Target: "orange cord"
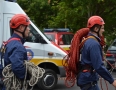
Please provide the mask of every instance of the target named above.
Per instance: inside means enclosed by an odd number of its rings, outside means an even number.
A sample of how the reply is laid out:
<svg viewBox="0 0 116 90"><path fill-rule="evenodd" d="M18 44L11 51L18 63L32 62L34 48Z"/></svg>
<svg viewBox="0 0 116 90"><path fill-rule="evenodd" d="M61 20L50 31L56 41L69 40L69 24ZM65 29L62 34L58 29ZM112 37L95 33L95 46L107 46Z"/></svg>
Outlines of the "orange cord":
<svg viewBox="0 0 116 90"><path fill-rule="evenodd" d="M104 59L111 67L113 69L115 69L116 68L114 64L113 66L108 60ZM116 60L115 61L116 63Z"/></svg>
<svg viewBox="0 0 116 90"><path fill-rule="evenodd" d="M102 83L102 78L100 78L100 82L101 90L103 90ZM108 90L108 86L106 80L104 80L104 81L106 85L106 89Z"/></svg>
<svg viewBox="0 0 116 90"><path fill-rule="evenodd" d="M83 29L78 30L74 36L72 40L72 41L69 53L67 56L65 56L62 62L63 65L66 71L66 75L65 84L67 87L70 87L74 86L76 78L78 71L79 71L77 67L78 67L78 65L80 57L80 49L79 45L81 42L83 38L83 37L87 36L89 32L89 28L81 28Z"/></svg>

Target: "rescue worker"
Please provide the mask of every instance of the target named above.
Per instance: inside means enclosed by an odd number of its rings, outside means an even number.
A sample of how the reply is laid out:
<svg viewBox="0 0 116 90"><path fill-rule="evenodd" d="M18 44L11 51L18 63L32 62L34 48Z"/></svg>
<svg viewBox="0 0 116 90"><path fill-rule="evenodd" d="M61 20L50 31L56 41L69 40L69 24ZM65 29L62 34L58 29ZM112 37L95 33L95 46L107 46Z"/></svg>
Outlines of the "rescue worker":
<svg viewBox="0 0 116 90"><path fill-rule="evenodd" d="M101 46L99 42L100 42L100 38L102 35L104 31L104 25L105 23L103 19L99 16L92 16L88 19L87 26L90 30L90 31L88 35L88 36L92 36L95 38L90 38L86 40L81 50L81 61L82 69L77 78L77 85L80 86L81 90L100 90L98 86L97 82L99 79L99 75L106 80L115 87L116 87L116 79L115 81L109 72L104 66L102 59L103 59L102 50Z"/></svg>
<svg viewBox="0 0 116 90"><path fill-rule="evenodd" d="M4 62L5 66L9 64L11 64L11 67L13 72L16 76L18 78L22 80L24 80L26 71L26 69L24 65L24 60L27 60L27 52L24 46L23 45L25 41L25 37L26 38L29 36L30 30L29 26L30 22L28 17L26 15L22 14L17 14L15 15L14 15L10 21L10 28L12 29L13 33L11 37L8 39L10 40L7 44L6 46L6 50L4 56ZM11 40L12 38L14 40ZM5 89L6 88L2 89L5 90Z"/></svg>

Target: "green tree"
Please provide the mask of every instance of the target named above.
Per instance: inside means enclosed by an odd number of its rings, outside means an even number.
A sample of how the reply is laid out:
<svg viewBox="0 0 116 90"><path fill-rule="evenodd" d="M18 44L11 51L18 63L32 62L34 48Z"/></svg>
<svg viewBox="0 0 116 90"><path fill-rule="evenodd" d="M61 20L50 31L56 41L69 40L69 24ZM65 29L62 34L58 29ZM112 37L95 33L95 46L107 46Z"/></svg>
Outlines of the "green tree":
<svg viewBox="0 0 116 90"><path fill-rule="evenodd" d="M109 42L107 42L108 46L116 36L115 31L116 33L116 15L115 17L116 13L116 1L114 0L108 1L110 0L88 0L90 1L86 0L62 0L64 1L60 1L59 4L56 4L58 5L54 7L56 7L58 11L57 10L57 15L50 20L48 21L50 22L49 25L51 27L68 27L72 29L73 31L74 32L79 29L83 27L86 27L87 20L90 16L95 15L99 15L104 19L105 23L105 36Z"/></svg>
<svg viewBox="0 0 116 90"><path fill-rule="evenodd" d="M75 32L79 29L83 27L86 27L87 21L90 16L95 15L99 15L104 19L105 23L105 38L106 36L108 43L107 41L108 46L116 36L115 31L116 33L116 0L18 0L18 2L20 5L25 11L27 13L34 23L36 23L38 27L42 29L43 28L69 28L73 31L71 32Z"/></svg>
<svg viewBox="0 0 116 90"><path fill-rule="evenodd" d="M19 4L28 15L33 22L40 28L48 27L48 22L46 22L50 19L49 16L52 11L50 5L49 5L47 0L18 0L18 2Z"/></svg>

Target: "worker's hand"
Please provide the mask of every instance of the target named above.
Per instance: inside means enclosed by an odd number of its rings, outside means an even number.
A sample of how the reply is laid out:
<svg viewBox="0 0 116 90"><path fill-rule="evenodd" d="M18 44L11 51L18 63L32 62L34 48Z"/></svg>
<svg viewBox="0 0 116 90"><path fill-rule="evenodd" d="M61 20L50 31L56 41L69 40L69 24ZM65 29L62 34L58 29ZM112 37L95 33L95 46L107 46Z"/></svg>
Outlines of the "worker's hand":
<svg viewBox="0 0 116 90"><path fill-rule="evenodd" d="M115 81L111 84L115 87L116 87L116 80L114 80Z"/></svg>

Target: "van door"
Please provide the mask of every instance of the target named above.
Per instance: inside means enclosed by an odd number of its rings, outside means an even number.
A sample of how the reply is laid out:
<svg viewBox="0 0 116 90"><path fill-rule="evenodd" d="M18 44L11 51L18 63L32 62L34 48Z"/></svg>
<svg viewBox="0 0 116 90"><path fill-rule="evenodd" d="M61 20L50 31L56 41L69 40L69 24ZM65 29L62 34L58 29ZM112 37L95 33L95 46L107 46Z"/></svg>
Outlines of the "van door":
<svg viewBox="0 0 116 90"><path fill-rule="evenodd" d="M9 24L11 17L12 19L13 14L4 14L3 17L4 17L3 24L4 22L3 27L3 39L4 41L8 40L11 35L10 24Z"/></svg>
<svg viewBox="0 0 116 90"><path fill-rule="evenodd" d="M28 60L29 60L33 59L31 60L36 64L37 64L41 61L39 60L43 60L44 55L44 51L43 44L39 43L38 42L36 39L37 36L39 36L39 34L32 25L31 23L30 28L30 33L31 31L30 36L27 40L26 38L26 41L24 45L25 46L27 50ZM8 40L9 37L11 36L12 32L10 29L10 25L9 22L13 15L11 14L4 14L4 35L3 36L5 37L3 37L5 41Z"/></svg>
<svg viewBox="0 0 116 90"><path fill-rule="evenodd" d="M29 36L26 40L25 44L23 45L25 46L27 50L28 60L30 60L36 64L37 66L38 64L38 63L42 62L42 61L44 58L44 54L45 50L44 49L44 45L41 43L40 43L38 38L41 38L41 36L37 31L36 29L35 31L35 29L32 25L31 23L30 28L30 32Z"/></svg>

